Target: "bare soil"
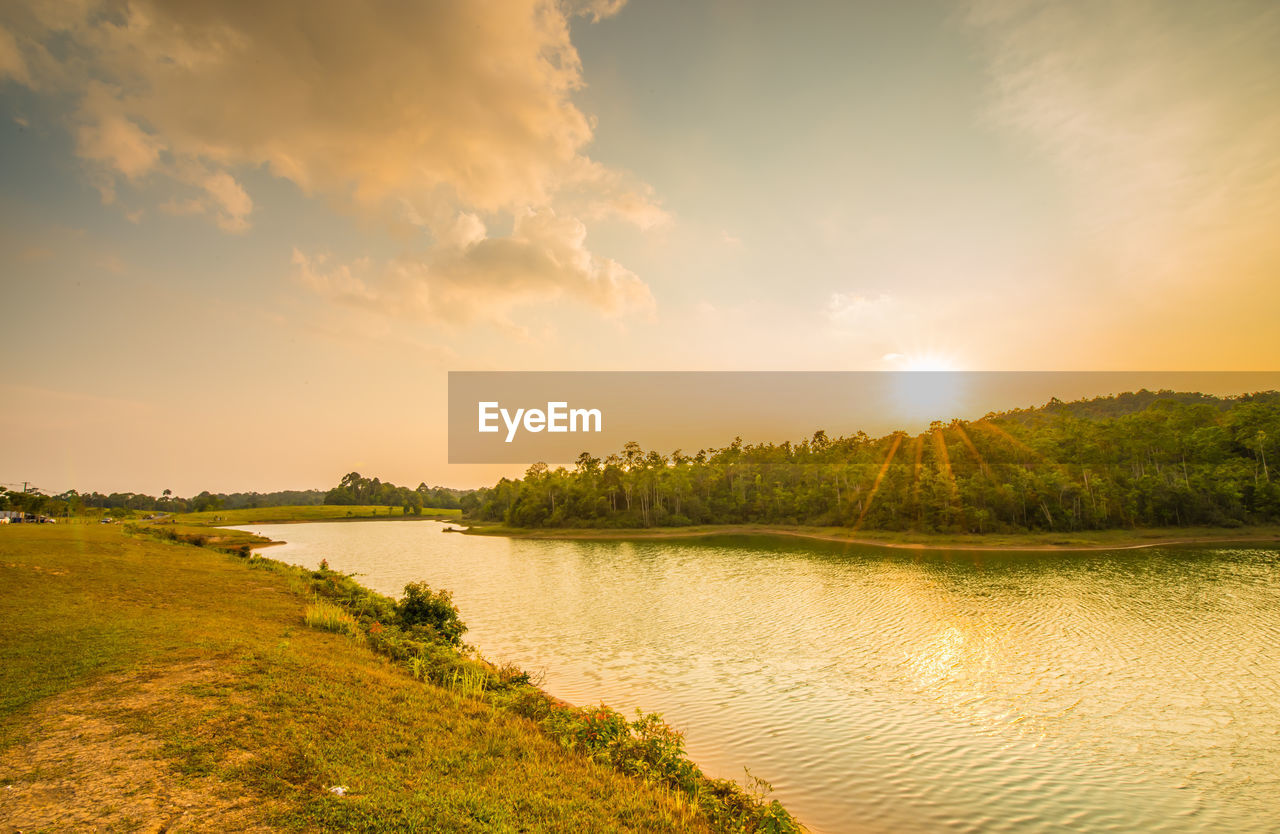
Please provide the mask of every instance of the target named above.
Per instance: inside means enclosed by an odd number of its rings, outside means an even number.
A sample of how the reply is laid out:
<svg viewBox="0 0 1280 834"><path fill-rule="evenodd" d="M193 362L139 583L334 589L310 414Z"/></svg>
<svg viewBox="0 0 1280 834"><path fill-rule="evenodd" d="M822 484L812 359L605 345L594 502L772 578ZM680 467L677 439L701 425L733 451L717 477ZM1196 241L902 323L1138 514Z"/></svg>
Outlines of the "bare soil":
<svg viewBox="0 0 1280 834"><path fill-rule="evenodd" d="M110 832L182 832L271 831L262 821L271 805L211 776L184 777L160 754L160 742L131 728L127 717L154 710L184 709L192 698L181 691L185 686L215 679L219 671L213 662L205 661L193 664L165 667L100 680L90 686L62 694L41 704L32 715L27 739L0 753L0 834L41 831Z"/></svg>

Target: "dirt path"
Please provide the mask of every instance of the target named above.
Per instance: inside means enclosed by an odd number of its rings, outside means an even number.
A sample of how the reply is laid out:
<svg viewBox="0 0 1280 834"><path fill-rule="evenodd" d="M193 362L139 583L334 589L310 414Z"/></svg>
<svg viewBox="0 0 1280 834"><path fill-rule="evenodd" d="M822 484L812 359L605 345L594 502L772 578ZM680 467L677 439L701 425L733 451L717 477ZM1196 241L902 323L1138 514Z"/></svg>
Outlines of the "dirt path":
<svg viewBox="0 0 1280 834"><path fill-rule="evenodd" d="M146 832L207 831L271 831L260 822L268 809L258 797L246 796L241 789L212 777L182 777L160 753L160 742L131 728L130 718L157 710L181 709L190 698L181 691L185 686L216 678L218 669L209 661L104 679L89 687L58 695L36 708L28 728L29 739L0 753L0 834L40 831L123 831Z"/></svg>

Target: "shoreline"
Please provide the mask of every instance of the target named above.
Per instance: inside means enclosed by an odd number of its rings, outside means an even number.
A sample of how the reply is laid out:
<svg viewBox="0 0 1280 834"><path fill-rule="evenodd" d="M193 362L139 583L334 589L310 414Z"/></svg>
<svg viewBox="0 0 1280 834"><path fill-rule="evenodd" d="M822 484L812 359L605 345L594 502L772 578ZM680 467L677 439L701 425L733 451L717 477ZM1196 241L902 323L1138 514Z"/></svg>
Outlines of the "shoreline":
<svg viewBox="0 0 1280 834"><path fill-rule="evenodd" d="M248 526L256 524L297 524L343 522L389 522L412 521L432 521L461 523L456 516L436 515L402 515L390 514L385 516L340 516L328 518L303 518L255 519L246 521L231 519L224 521L191 522L190 526L217 528L228 528Z"/></svg>
<svg viewBox="0 0 1280 834"><path fill-rule="evenodd" d="M207 525L214 527L236 527L251 526L255 524L300 524L342 522L364 522L433 521L459 523L455 516L425 515L417 516L411 514L407 516L399 515L377 516L359 516L309 519L303 518L297 518L273 520L269 519L244 522L234 521L225 525L221 522Z"/></svg>
<svg viewBox="0 0 1280 834"><path fill-rule="evenodd" d="M434 521L442 523L460 523L452 516L396 516L392 515L387 517L377 516L342 517L338 518L267 520L248 522L237 522L225 525L219 523L209 525L209 529L235 530L243 532L249 532L243 529L261 525L284 525L339 522L411 521ZM260 542L248 542L250 549L256 551L262 548L287 544L287 540L268 540Z"/></svg>
<svg viewBox="0 0 1280 834"><path fill-rule="evenodd" d="M1134 531L1122 530L1094 531L1071 534L993 534L949 537L945 534L916 534L913 539L879 538L838 528L812 528L765 525L713 525L686 527L608 529L604 528L514 528L497 525L475 524L460 532L469 535L530 539L600 541L619 540L690 539L723 536L769 536L799 538L855 545L917 551L1038 552L1074 552L1141 549L1162 546L1235 543L1240 544L1280 543L1280 527L1252 527L1218 530L1207 528L1155 528Z"/></svg>

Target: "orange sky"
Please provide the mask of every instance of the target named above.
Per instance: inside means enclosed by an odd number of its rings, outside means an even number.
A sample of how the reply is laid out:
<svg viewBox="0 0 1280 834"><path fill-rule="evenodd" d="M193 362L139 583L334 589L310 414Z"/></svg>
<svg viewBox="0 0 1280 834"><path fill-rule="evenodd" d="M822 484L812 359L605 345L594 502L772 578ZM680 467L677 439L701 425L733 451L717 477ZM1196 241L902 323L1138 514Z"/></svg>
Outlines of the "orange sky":
<svg viewBox="0 0 1280 834"><path fill-rule="evenodd" d="M1280 218L1279 11L1270 3L957 2L772 4L509 0L497 4L285 2L6 3L0 13L0 315L10 360L0 388L0 480L61 489L191 492L326 487L353 469L400 483L484 484L511 468L448 466L445 451L445 383L448 370L840 370L943 366L995 370L1062 369L1273 370L1279 367Z"/></svg>

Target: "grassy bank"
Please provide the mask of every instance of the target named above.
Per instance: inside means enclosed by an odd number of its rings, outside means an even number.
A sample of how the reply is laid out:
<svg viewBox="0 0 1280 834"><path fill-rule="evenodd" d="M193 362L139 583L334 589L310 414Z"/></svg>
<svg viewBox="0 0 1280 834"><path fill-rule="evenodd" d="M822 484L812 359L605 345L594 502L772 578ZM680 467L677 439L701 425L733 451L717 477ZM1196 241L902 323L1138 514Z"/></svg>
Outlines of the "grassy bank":
<svg viewBox="0 0 1280 834"><path fill-rule="evenodd" d="M367 618L389 604L332 571L312 574L274 562L133 535L118 525L26 526L0 530L0 616L7 625L0 642L0 769L6 825L23 830L106 830L577 831L716 831L699 802L650 780L620 774L597 749L574 741L585 724L568 720L577 712L541 699L510 670L477 672L477 663L437 645L412 676L398 653L416 641ZM339 609L337 631L307 626L319 604ZM525 705L523 713L493 696L502 690Z"/></svg>
<svg viewBox="0 0 1280 834"><path fill-rule="evenodd" d="M538 539L582 540L675 539L735 535L757 535L786 536L914 550L1056 550L1069 551L1127 549L1176 544L1251 543L1280 542L1280 525L1233 528L1193 527L1090 531L1067 533L955 534L854 530L848 528L759 525L712 525L677 527L616 529L594 528L519 528L479 522L468 527L466 534Z"/></svg>
<svg viewBox="0 0 1280 834"><path fill-rule="evenodd" d="M455 520L461 516L458 509L424 508L422 515L404 514L400 508L372 505L347 506L311 505L234 509L167 515L154 519L145 519L125 522L127 528L137 532L149 532L175 542L198 545L233 549L245 546L255 549L283 543L249 532L227 528L253 524L281 524L324 521Z"/></svg>

